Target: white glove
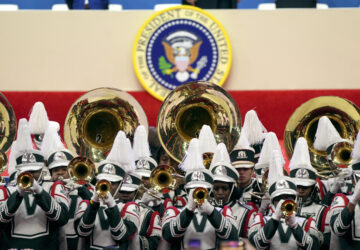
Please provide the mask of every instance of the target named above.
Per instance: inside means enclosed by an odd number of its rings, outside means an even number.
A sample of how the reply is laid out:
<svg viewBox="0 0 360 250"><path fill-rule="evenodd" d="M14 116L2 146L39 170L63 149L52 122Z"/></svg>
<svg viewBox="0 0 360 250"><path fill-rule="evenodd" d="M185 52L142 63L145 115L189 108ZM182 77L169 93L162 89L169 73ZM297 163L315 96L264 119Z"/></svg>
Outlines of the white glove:
<svg viewBox="0 0 360 250"><path fill-rule="evenodd" d="M268 195L265 195L262 200L261 203L259 210L260 213L265 214L266 214L267 211L269 207L270 203L270 198L265 197Z"/></svg>
<svg viewBox="0 0 360 250"><path fill-rule="evenodd" d="M147 205L151 202L153 202L155 204L158 199L157 199L151 195L147 192L145 192L142 197L140 202L141 202Z"/></svg>
<svg viewBox="0 0 360 250"><path fill-rule="evenodd" d="M274 213L272 214L272 218L277 221L280 221L281 217L282 219L283 213L281 209L282 203L283 205L284 200L280 200L278 203Z"/></svg>
<svg viewBox="0 0 360 250"><path fill-rule="evenodd" d="M208 201L205 201L200 207L199 205L199 209L198 207L200 213L204 213L208 215L211 215L214 209L214 205L213 207Z"/></svg>
<svg viewBox="0 0 360 250"><path fill-rule="evenodd" d="M65 188L70 192L81 187L82 185L76 183L70 179L64 179L61 181L65 184Z"/></svg>
<svg viewBox="0 0 360 250"><path fill-rule="evenodd" d="M185 207L186 208L191 211L194 211L196 209L197 203L194 201L193 196L194 189L191 189L187 197L187 203Z"/></svg>
<svg viewBox="0 0 360 250"><path fill-rule="evenodd" d="M358 181L354 189L354 190L353 194L349 200L349 202L355 205L357 204L360 199L360 181Z"/></svg>
<svg viewBox="0 0 360 250"><path fill-rule="evenodd" d="M286 221L286 222L289 227L293 229L297 227L298 223L294 214L292 214Z"/></svg>
<svg viewBox="0 0 360 250"><path fill-rule="evenodd" d="M93 202L98 203L99 203L100 199L99 201L99 197L96 191L94 191L92 196L91 199Z"/></svg>
<svg viewBox="0 0 360 250"><path fill-rule="evenodd" d="M35 194L39 194L41 193L43 189L35 179L33 180L33 184L31 188L30 188Z"/></svg>
<svg viewBox="0 0 360 250"><path fill-rule="evenodd" d="M116 205L115 201L113 197L110 193L108 193L106 199L103 200L105 201L103 201L105 205L107 205L108 208L112 208L116 206Z"/></svg>
<svg viewBox="0 0 360 250"><path fill-rule="evenodd" d="M330 178L329 181L329 187L330 187L329 189L332 194L336 194L338 192L340 188L344 183L344 179L339 177L334 177L336 178Z"/></svg>
<svg viewBox="0 0 360 250"><path fill-rule="evenodd" d="M25 190L21 188L18 186L17 185L17 190L19 194L20 197L23 197L25 192Z"/></svg>

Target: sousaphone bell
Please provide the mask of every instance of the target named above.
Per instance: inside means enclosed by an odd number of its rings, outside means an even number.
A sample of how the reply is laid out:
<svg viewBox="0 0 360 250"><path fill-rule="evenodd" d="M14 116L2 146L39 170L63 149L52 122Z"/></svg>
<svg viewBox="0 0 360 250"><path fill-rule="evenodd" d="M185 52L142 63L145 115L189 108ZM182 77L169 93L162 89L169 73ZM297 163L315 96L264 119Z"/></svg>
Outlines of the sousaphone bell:
<svg viewBox="0 0 360 250"><path fill-rule="evenodd" d="M199 82L192 82L179 86L168 94L163 103L158 114L157 123L158 136L161 144L169 156L180 163L184 157L189 143L192 138L197 138L203 125L209 125L211 128L217 143L224 142L229 152L233 149L239 138L241 129L241 116L237 104L230 94L218 85L207 82L197 81Z"/></svg>
<svg viewBox="0 0 360 250"><path fill-rule="evenodd" d="M95 162L99 162L104 159L111 148L114 140L119 130L124 131L127 137L132 140L134 132L138 125L143 125L148 129L148 122L144 111L141 106L133 96L123 91L113 88L98 88L88 92L76 100L70 109L67 115L64 126L64 140L69 150L78 155L84 156L88 157Z"/></svg>
<svg viewBox="0 0 360 250"><path fill-rule="evenodd" d="M312 166L317 170L320 176L336 172L340 172L339 168L344 168L350 165L352 161L351 155L352 145L356 138L360 125L360 110L355 104L348 100L337 96L323 96L321 97L313 98L299 106L291 116L286 125L284 137L285 150L289 159L292 157L295 144L299 137L303 137L307 140L310 156ZM331 153L332 162L333 162L338 169L334 169L329 164L327 158L328 152L316 150L313 146L318 123L319 119L323 116L327 116L339 133L341 137L351 142L341 142L335 145Z"/></svg>

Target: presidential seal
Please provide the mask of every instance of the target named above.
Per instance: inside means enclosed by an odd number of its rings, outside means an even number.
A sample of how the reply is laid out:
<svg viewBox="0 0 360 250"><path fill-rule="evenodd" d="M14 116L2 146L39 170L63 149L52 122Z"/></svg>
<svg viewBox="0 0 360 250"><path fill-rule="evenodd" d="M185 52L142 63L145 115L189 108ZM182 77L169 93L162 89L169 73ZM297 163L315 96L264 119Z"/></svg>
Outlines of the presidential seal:
<svg viewBox="0 0 360 250"><path fill-rule="evenodd" d="M133 49L133 62L136 74L140 82L149 93L159 100L163 100L169 92L182 84L192 81L207 81L217 84L221 86L227 78L231 65L231 46L227 35L223 27L215 18L205 11L196 7L186 6L177 6L156 13L148 20L138 32Z"/></svg>

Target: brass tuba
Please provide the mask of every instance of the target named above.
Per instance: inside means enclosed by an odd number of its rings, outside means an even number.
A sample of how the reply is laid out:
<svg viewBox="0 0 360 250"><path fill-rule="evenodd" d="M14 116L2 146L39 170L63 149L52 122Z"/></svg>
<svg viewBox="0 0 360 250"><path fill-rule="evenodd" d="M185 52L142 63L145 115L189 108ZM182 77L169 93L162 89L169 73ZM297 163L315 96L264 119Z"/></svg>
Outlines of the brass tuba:
<svg viewBox="0 0 360 250"><path fill-rule="evenodd" d="M67 169L71 180L75 182L80 184L84 184L90 182L95 177L96 173L96 169L95 165L91 159L86 157L80 156L72 159L68 165Z"/></svg>
<svg viewBox="0 0 360 250"><path fill-rule="evenodd" d="M289 159L291 158L296 141L299 137L303 137L307 140L308 144L311 162L312 165L318 172L327 174L333 171L326 158L328 153L325 151L318 151L313 147L318 121L322 116L326 116L330 119L342 138L346 139L352 142L355 141L360 125L360 109L352 102L343 98L335 96L323 96L321 97L313 98L299 106L291 116L286 125L284 136L284 140L285 150ZM332 154L333 160L337 167L343 167L351 164L351 144L340 143L340 144L334 146Z"/></svg>
<svg viewBox="0 0 360 250"><path fill-rule="evenodd" d="M113 88L98 88L88 92L76 100L70 109L67 115L64 126L64 139L67 146L73 153L91 158L95 162L99 162L106 158L106 154L110 151L114 140L119 130L124 131L128 138L132 139L135 130L138 125L144 125L147 129L148 125L145 113L140 105L133 96L123 91Z"/></svg>
<svg viewBox="0 0 360 250"><path fill-rule="evenodd" d="M1 176L2 173L6 170L8 161L6 154L10 148L15 138L16 134L17 125L15 113L10 103L4 95L0 91L0 178L0 182L4 182L4 180Z"/></svg>
<svg viewBox="0 0 360 250"><path fill-rule="evenodd" d="M241 129L241 117L239 109L235 101L229 93L219 86L208 82L200 82L192 82L179 86L168 94L161 106L157 119L157 128L160 143L169 156L180 163L185 155L189 143L192 138L198 137L202 126L206 124L210 126L218 143L222 142L226 145L229 152L233 149L239 138Z"/></svg>

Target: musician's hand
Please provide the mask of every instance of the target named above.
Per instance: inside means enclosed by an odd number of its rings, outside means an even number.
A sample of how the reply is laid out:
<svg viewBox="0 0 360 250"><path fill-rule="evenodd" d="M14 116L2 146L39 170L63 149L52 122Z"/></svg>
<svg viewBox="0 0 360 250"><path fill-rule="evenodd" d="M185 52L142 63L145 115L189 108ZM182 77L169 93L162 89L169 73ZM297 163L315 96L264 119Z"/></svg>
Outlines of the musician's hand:
<svg viewBox="0 0 360 250"><path fill-rule="evenodd" d="M108 208L112 208L116 206L116 203L113 197L110 193L108 193L106 199L104 199L104 204L107 205Z"/></svg>
<svg viewBox="0 0 360 250"><path fill-rule="evenodd" d="M18 186L17 185L17 190L19 194L20 197L23 197L25 192L25 190L21 188Z"/></svg>
<svg viewBox="0 0 360 250"><path fill-rule="evenodd" d="M275 221L280 221L281 217L282 219L283 213L281 209L282 203L283 205L284 200L280 200L277 205L275 211L272 215L272 219L277 220Z"/></svg>
<svg viewBox="0 0 360 250"><path fill-rule="evenodd" d="M270 203L270 198L267 194L267 192L263 197L262 201L261 199L261 204L259 210L260 213L265 214L269 207Z"/></svg>
<svg viewBox="0 0 360 250"><path fill-rule="evenodd" d="M35 179L33 180L33 184L31 188L30 188L35 194L39 194L41 193L43 189Z"/></svg>
<svg viewBox="0 0 360 250"><path fill-rule="evenodd" d="M339 190L342 185L344 184L344 179L340 177L336 177L334 178L330 178L329 181L330 191L332 194L336 194Z"/></svg>
<svg viewBox="0 0 360 250"><path fill-rule="evenodd" d="M83 186L81 185L76 183L70 179L64 179L61 181L65 184L65 188L70 192Z"/></svg>
<svg viewBox="0 0 360 250"><path fill-rule="evenodd" d="M289 227L293 229L297 227L298 223L294 214L291 215L291 216L286 219L286 222Z"/></svg>
<svg viewBox="0 0 360 250"><path fill-rule="evenodd" d="M206 200L203 204L198 207L199 211L201 212L199 213L204 213L208 215L211 215L214 209L214 206L213 206Z"/></svg>
<svg viewBox="0 0 360 250"><path fill-rule="evenodd" d="M191 211L194 211L196 208L197 204L194 200L193 198L193 194L195 189L191 189L189 193L188 194L187 199L187 203L185 207L186 208Z"/></svg>
<svg viewBox="0 0 360 250"><path fill-rule="evenodd" d="M157 198L154 197L147 192L145 192L142 197L140 202L141 202L147 205L151 202L156 203L157 199Z"/></svg>
<svg viewBox="0 0 360 250"><path fill-rule="evenodd" d="M93 194L91 198L91 202L92 201L95 203L99 203L100 202L99 197L96 191L94 192L93 193Z"/></svg>

